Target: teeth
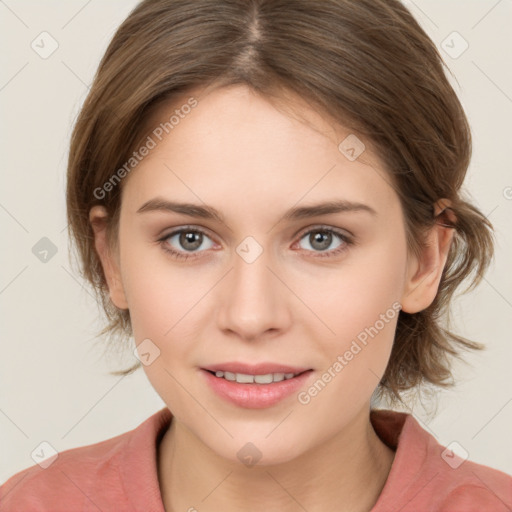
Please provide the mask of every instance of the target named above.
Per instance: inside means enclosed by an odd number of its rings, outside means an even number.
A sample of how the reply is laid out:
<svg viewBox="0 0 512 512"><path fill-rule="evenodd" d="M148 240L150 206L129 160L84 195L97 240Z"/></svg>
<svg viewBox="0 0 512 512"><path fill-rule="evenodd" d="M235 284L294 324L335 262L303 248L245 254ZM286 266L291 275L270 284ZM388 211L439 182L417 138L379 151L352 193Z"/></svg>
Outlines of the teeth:
<svg viewBox="0 0 512 512"><path fill-rule="evenodd" d="M254 381L259 384L266 384L271 383L275 380L274 379L272 374L268 374L264 375L257 375L254 377Z"/></svg>
<svg viewBox="0 0 512 512"><path fill-rule="evenodd" d="M279 382L283 380L292 378L297 374L291 373L271 373L263 375L251 375L247 374L218 371L216 371L215 376L220 378L224 378L229 381L235 381L239 383L247 383L268 384L274 382Z"/></svg>
<svg viewBox="0 0 512 512"><path fill-rule="evenodd" d="M236 376L236 381L239 383L254 383L255 376L254 375L240 374L237 373Z"/></svg>

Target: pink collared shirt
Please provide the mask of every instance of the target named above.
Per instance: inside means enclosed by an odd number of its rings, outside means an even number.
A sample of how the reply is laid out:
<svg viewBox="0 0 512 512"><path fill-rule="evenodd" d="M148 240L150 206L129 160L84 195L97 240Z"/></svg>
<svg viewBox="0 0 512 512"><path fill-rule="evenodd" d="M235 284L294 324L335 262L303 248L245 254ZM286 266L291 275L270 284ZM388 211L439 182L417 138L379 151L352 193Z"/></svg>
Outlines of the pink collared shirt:
<svg viewBox="0 0 512 512"><path fill-rule="evenodd" d="M160 493L157 471L157 446L172 420L172 413L165 407L148 418L136 428L113 438L90 445L62 451L51 465L45 469L35 465L16 473L0 487L0 512L73 512L107 512L112 511L165 512ZM412 415L388 410L373 410L370 417L373 426L380 439L397 452L383 490L371 512L512 512L512 477L498 470L466 460L462 461L440 444L418 422Z"/></svg>

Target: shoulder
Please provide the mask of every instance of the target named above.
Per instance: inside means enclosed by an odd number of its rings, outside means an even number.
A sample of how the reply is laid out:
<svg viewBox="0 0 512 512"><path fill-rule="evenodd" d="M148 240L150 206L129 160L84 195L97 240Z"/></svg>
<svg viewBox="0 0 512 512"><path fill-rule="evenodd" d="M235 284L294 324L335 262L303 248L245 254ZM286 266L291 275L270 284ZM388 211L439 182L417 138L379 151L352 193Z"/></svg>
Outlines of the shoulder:
<svg viewBox="0 0 512 512"><path fill-rule="evenodd" d="M459 511L474 512L485 510L492 510L496 512L512 512L512 476L501 471L468 459L457 454L451 448L451 444L446 447L440 444L431 436L425 432L425 459L422 465L426 473L434 477L430 488L439 498L439 512L455 512Z"/></svg>
<svg viewBox="0 0 512 512"><path fill-rule="evenodd" d="M480 512L486 510L497 512L510 512L512 509L512 500L509 491L509 496L500 496L491 489L475 484L465 484L458 486L449 493L441 502L439 512Z"/></svg>
<svg viewBox="0 0 512 512"><path fill-rule="evenodd" d="M129 437L129 431L113 438L97 443L86 446L66 450L57 454L53 461L51 458L22 470L10 477L0 488L0 512L7 512L23 510L55 511L60 510L87 510L93 499L94 489L98 489L98 484L116 487L119 478L118 465L119 456Z"/></svg>
<svg viewBox="0 0 512 512"><path fill-rule="evenodd" d="M512 512L512 477L500 471L481 464L466 460L456 470L449 467L439 471L438 485L442 491L443 498L440 503L440 512L478 512L484 510L491 510L495 512Z"/></svg>
<svg viewBox="0 0 512 512"><path fill-rule="evenodd" d="M491 510L494 512L510 512L510 506L494 493L485 488L471 485L465 485L459 487L451 492L442 502L439 512L480 512L483 510Z"/></svg>
<svg viewBox="0 0 512 512"><path fill-rule="evenodd" d="M432 496L428 499L434 501L439 512L479 512L485 510L496 512L512 512L512 476L498 470L457 455L451 448L451 444L446 447L440 444L431 436L425 432L424 457L422 462L423 478L419 477L426 485L425 490Z"/></svg>
<svg viewBox="0 0 512 512"><path fill-rule="evenodd" d="M399 509L403 512L431 511L440 512L479 512L486 510L497 512L512 512L512 476L498 470L457 455L452 449L455 443L451 443L446 447L440 444L433 434L424 429L412 415L393 411L379 411L373 414L373 424L382 440L396 451L395 458L379 501L373 512L386 512Z"/></svg>
<svg viewBox="0 0 512 512"><path fill-rule="evenodd" d="M109 439L97 443L60 452L54 460L49 459L16 473L0 486L0 512L36 511L41 512L68 512L75 509L84 512L103 510L147 510L163 512L156 465L158 440L170 423L172 416L168 408L164 407L131 430Z"/></svg>

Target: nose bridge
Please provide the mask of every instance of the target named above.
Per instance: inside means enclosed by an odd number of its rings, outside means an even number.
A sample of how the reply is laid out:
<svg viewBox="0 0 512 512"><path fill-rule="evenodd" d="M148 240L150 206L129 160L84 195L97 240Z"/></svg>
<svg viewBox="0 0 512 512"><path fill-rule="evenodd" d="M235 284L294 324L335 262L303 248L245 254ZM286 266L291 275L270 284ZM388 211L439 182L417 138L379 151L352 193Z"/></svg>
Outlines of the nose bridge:
<svg viewBox="0 0 512 512"><path fill-rule="evenodd" d="M257 307L260 306L259 302L264 302L268 304L278 291L274 290L276 283L272 281L273 276L268 267L272 266L271 250L267 247L265 247L252 236L247 236L236 248L236 254L234 258L233 295L242 301Z"/></svg>
<svg viewBox="0 0 512 512"><path fill-rule="evenodd" d="M236 255L234 258L234 276L236 293L249 294L249 296L260 293L266 289L269 291L272 286L269 278L272 274L267 267L272 266L270 250L262 246L254 237L250 236L240 243L236 249Z"/></svg>
<svg viewBox="0 0 512 512"><path fill-rule="evenodd" d="M283 293L279 288L283 286L270 269L274 267L271 250L263 247L254 237L248 236L236 248L236 253L233 258L233 269L227 283L224 296L221 300L221 319L222 327L235 331L242 337L253 338L260 336L269 329L282 329L286 320L286 306Z"/></svg>

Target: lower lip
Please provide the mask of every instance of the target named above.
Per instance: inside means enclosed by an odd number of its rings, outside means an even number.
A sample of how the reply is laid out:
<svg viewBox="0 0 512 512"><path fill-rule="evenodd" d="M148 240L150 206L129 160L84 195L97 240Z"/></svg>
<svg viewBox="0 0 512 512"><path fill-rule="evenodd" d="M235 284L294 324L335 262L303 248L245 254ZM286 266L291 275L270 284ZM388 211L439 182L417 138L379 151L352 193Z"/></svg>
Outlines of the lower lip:
<svg viewBox="0 0 512 512"><path fill-rule="evenodd" d="M230 402L240 407L255 409L266 408L276 404L285 398L298 391L305 383L310 376L313 370L309 370L293 378L267 384L244 384L220 378L205 370L201 370L211 388L220 396Z"/></svg>

